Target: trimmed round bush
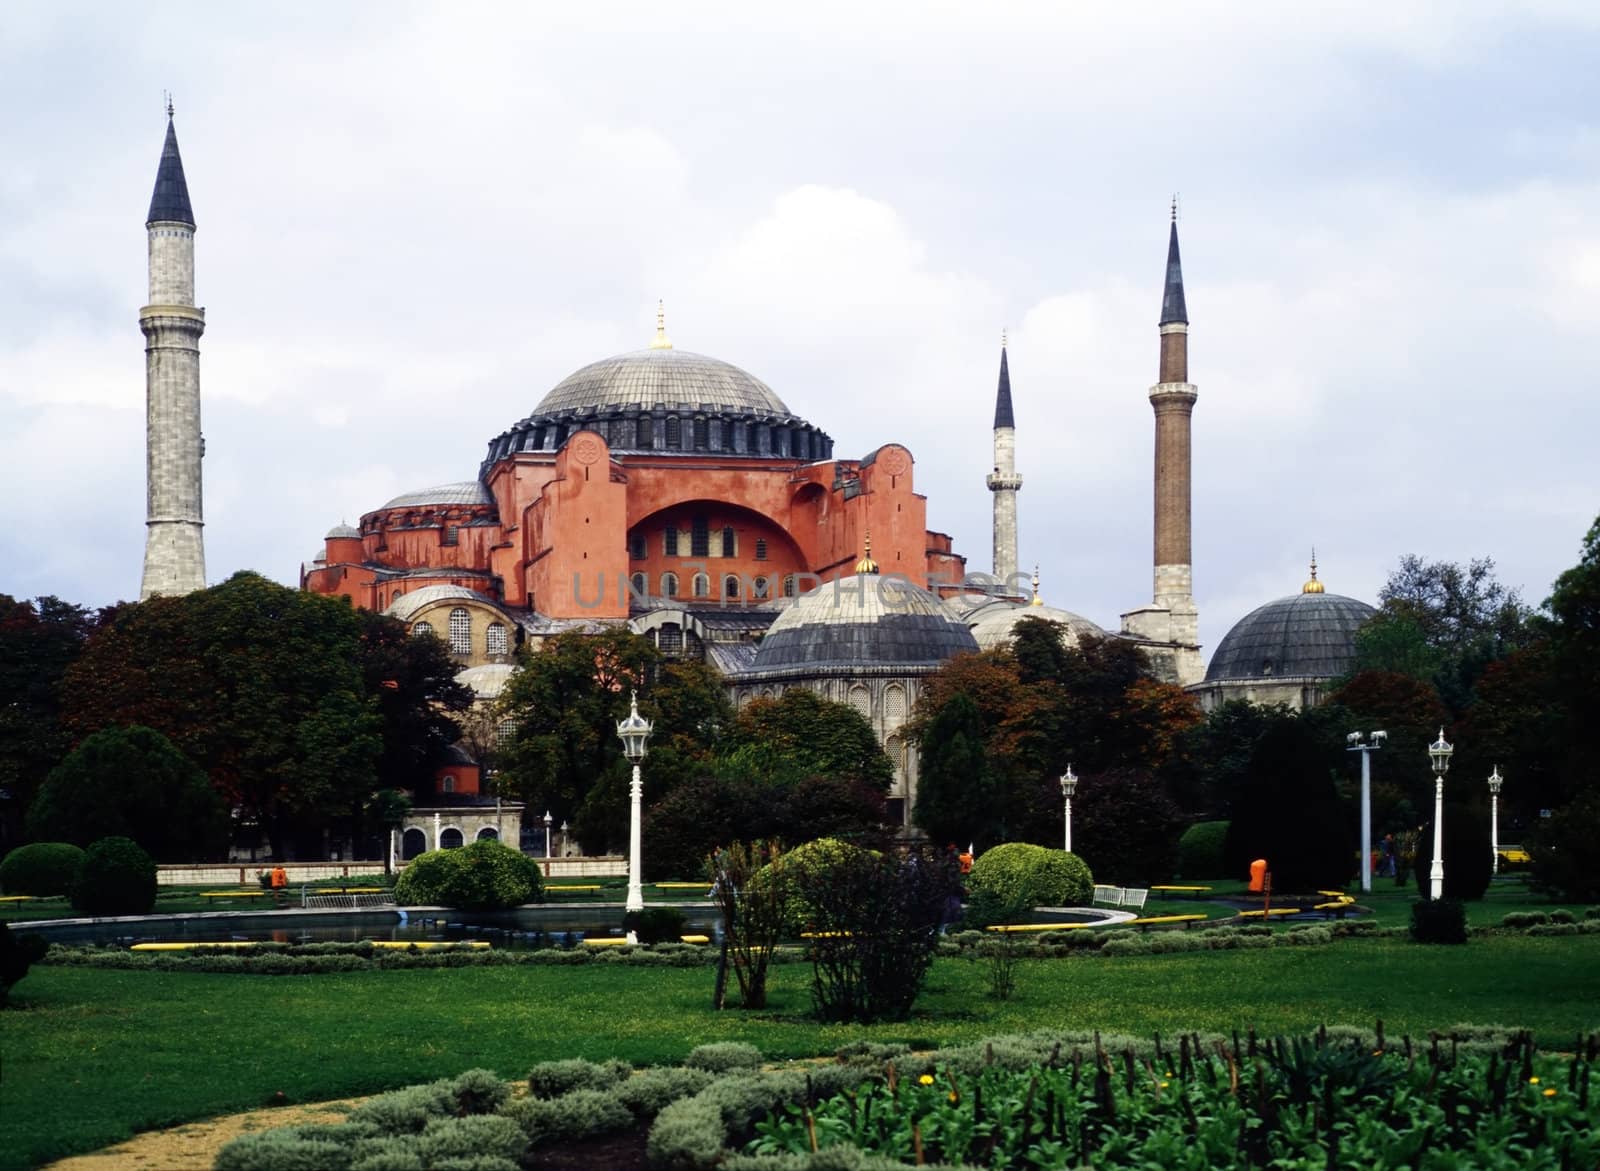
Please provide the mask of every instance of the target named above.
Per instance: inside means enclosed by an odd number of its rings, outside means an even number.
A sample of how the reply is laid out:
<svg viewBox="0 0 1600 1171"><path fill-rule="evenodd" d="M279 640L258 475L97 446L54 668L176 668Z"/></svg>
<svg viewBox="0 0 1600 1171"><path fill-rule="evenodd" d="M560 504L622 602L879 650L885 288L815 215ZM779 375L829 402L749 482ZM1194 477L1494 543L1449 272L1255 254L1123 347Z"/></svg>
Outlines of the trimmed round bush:
<svg viewBox="0 0 1600 1171"><path fill-rule="evenodd" d="M148 914L154 905L157 889L157 866L149 853L127 837L107 837L90 845L85 852L71 892L71 902L75 910L95 915L129 915Z"/></svg>
<svg viewBox="0 0 1600 1171"><path fill-rule="evenodd" d="M0 860L0 890L7 894L19 894L46 897L69 894L85 851L76 845L63 842L37 842L16 848Z"/></svg>
<svg viewBox="0 0 1600 1171"><path fill-rule="evenodd" d="M409 862L395 886L395 902L401 906L434 905L466 910L500 910L542 900L542 879L537 861L493 839L481 839L463 847L427 852Z"/></svg>
<svg viewBox="0 0 1600 1171"><path fill-rule="evenodd" d="M1200 822L1190 826L1178 840L1179 872L1184 879L1213 878L1227 874L1224 858L1224 847L1230 823L1226 819Z"/></svg>
<svg viewBox="0 0 1600 1171"><path fill-rule="evenodd" d="M986 851L975 860L968 880L975 894L980 892L1007 906L1080 906L1089 904L1093 888L1093 878L1088 866L1077 855L1028 843L1014 842L999 845Z"/></svg>
<svg viewBox="0 0 1600 1171"><path fill-rule="evenodd" d="M833 867L860 850L859 846L834 838L826 837L812 840L784 853L776 867L771 864L760 867L752 882L762 884L785 880L784 874L794 874L799 868L824 869ZM795 937L805 930L813 916L812 908L790 883L785 895L784 930L786 935Z"/></svg>
<svg viewBox="0 0 1600 1171"><path fill-rule="evenodd" d="M1493 859L1490 851L1484 847L1490 836L1487 816L1474 806L1447 801L1444 806L1443 837L1444 878L1443 894L1446 898L1474 901L1483 899L1492 878ZM1431 867L1434 856L1431 823L1419 838L1414 877L1420 897L1427 899L1431 893Z"/></svg>

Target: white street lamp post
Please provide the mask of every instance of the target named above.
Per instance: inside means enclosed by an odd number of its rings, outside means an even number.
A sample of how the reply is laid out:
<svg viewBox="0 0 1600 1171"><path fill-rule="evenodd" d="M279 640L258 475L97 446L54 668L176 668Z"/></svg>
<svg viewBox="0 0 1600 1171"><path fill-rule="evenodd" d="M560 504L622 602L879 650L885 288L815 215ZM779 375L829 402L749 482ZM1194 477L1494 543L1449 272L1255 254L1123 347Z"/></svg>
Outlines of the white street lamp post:
<svg viewBox="0 0 1600 1171"><path fill-rule="evenodd" d="M1442 802L1444 777L1449 767L1453 746L1446 741L1441 727L1437 741L1430 745L1428 750L1436 781L1436 799L1433 832L1433 859L1430 871L1430 899L1439 900L1443 894L1444 866L1442 852L1442 821L1443 815Z"/></svg>
<svg viewBox="0 0 1600 1171"><path fill-rule="evenodd" d="M1064 800L1064 850L1070 854L1072 847L1071 801L1078 783L1078 779L1069 763L1067 770L1060 778L1060 782Z"/></svg>
<svg viewBox="0 0 1600 1171"><path fill-rule="evenodd" d="M642 786L640 765L646 753L646 745L653 728L652 722L641 718L637 706L637 691L632 693L630 716L617 723L617 734L623 741L625 757L633 764L630 795L629 883L625 904L625 911L643 911L641 874L642 808Z"/></svg>
<svg viewBox="0 0 1600 1171"><path fill-rule="evenodd" d="M552 827L553 819L548 809L543 818L543 823L546 831L545 840L546 851L545 852L545 857L548 861L552 855Z"/></svg>
<svg viewBox="0 0 1600 1171"><path fill-rule="evenodd" d="M1363 743L1362 732L1352 732L1347 735L1348 751L1360 752L1362 765L1360 815L1361 833L1361 886L1364 893L1371 893L1371 817L1370 794L1370 753L1380 748L1386 738L1386 731L1377 730L1370 733L1370 743Z"/></svg>
<svg viewBox="0 0 1600 1171"><path fill-rule="evenodd" d="M1491 794L1491 835L1492 873L1497 875L1499 862L1498 839L1498 799L1504 779L1499 773L1497 763L1488 779L1488 783Z"/></svg>

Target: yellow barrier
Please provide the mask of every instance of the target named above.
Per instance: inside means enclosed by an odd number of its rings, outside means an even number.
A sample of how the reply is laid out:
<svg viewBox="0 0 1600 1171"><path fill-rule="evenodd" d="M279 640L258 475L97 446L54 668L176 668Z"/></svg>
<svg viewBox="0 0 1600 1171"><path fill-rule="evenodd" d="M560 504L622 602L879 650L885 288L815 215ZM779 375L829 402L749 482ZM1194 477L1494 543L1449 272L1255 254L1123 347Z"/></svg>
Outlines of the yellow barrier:
<svg viewBox="0 0 1600 1171"><path fill-rule="evenodd" d="M40 896L20 895L12 895L10 896L0 896L0 903L10 903L26 901L36 901Z"/></svg>
<svg viewBox="0 0 1600 1171"><path fill-rule="evenodd" d="M150 942L133 944L130 949L134 951L172 951L202 948L241 949L251 948L259 945L254 941L195 941L193 942Z"/></svg>
<svg viewBox="0 0 1600 1171"><path fill-rule="evenodd" d="M267 897L268 891L256 889L243 889L234 891L214 891L202 892L199 897L209 899L240 898L250 898Z"/></svg>
<svg viewBox="0 0 1600 1171"><path fill-rule="evenodd" d="M385 949L404 949L408 948L429 949L449 949L456 948L481 949L491 947L487 941L405 941L367 940L371 947Z"/></svg>
<svg viewBox="0 0 1600 1171"><path fill-rule="evenodd" d="M1180 923L1192 923L1198 921L1205 921L1208 917L1203 914L1186 914L1146 917L1138 918L1128 921L1127 925L1146 925Z"/></svg>
<svg viewBox="0 0 1600 1171"><path fill-rule="evenodd" d="M555 885L545 886L543 890L550 891L595 891L603 888L599 883L592 885Z"/></svg>
<svg viewBox="0 0 1600 1171"><path fill-rule="evenodd" d="M689 944L706 944L710 942L710 937L702 934L697 934L693 935L680 935L680 941Z"/></svg>
<svg viewBox="0 0 1600 1171"><path fill-rule="evenodd" d="M1200 885L1156 885L1147 888L1152 891L1187 893L1199 893L1212 891L1213 887Z"/></svg>
<svg viewBox="0 0 1600 1171"><path fill-rule="evenodd" d="M1002 933L1043 932L1079 929L1090 927L1089 923L1045 923L1041 924L1018 924L992 925L986 928L987 931Z"/></svg>
<svg viewBox="0 0 1600 1171"><path fill-rule="evenodd" d="M709 889L711 885L709 882L658 882L649 885L662 890L691 889Z"/></svg>
<svg viewBox="0 0 1600 1171"><path fill-rule="evenodd" d="M1257 910L1245 910L1239 912L1239 917L1256 917L1296 915L1300 913L1300 908L1273 908L1269 911Z"/></svg>
<svg viewBox="0 0 1600 1171"><path fill-rule="evenodd" d="M626 946L630 944L626 938L609 938L585 938L582 942L584 946L595 947Z"/></svg>

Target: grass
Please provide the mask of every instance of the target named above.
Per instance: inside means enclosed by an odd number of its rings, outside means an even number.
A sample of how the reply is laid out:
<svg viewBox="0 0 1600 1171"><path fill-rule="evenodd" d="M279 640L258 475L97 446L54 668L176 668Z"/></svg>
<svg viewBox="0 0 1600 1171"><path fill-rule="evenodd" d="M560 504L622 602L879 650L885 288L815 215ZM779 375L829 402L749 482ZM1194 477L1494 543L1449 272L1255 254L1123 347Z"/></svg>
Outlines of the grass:
<svg viewBox="0 0 1600 1171"><path fill-rule="evenodd" d="M807 1018L809 968L791 964L774 969L771 1008L763 1013L710 1012L713 970L642 969L607 965L373 972L305 977L248 977L37 967L13 992L14 1009L0 1015L5 1066L0 1085L0 1171L10 1171L117 1142L132 1133L260 1106L280 1090L294 1103L387 1089L484 1066L516 1079L537 1061L559 1057L622 1057L638 1064L676 1062L703 1040L747 1040L773 1058L822 1054L861 1037L927 1046L1034 1028L1092 1028L1141 1034L1254 1027L1267 1034L1338 1023L1368 1026L1379 1016L1394 1036L1467 1022L1530 1026L1544 1047L1566 1047L1577 1032L1600 1026L1600 935L1545 939L1497 935L1459 947L1427 947L1396 940L1345 940L1328 947L1022 962L1014 1000L986 999L983 965L940 959L912 1021L868 1027L819 1025Z"/></svg>

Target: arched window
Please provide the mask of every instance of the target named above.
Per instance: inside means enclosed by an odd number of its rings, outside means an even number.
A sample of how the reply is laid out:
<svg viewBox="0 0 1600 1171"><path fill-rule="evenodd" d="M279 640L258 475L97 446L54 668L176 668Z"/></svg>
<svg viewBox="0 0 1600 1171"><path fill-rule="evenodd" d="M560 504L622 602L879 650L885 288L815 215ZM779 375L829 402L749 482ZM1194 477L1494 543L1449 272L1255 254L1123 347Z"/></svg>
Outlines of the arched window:
<svg viewBox="0 0 1600 1171"><path fill-rule="evenodd" d="M869 690L866 686L858 684L851 687L848 694L848 703L869 720L871 717L871 702Z"/></svg>
<svg viewBox="0 0 1600 1171"><path fill-rule="evenodd" d="M412 633L414 637L430 636L434 634L434 630L431 624L426 621L417 621L412 628Z"/></svg>
<svg viewBox="0 0 1600 1171"><path fill-rule="evenodd" d="M448 622L450 649L454 655L471 655L470 615L465 608L457 607L450 611Z"/></svg>
<svg viewBox="0 0 1600 1171"><path fill-rule="evenodd" d="M500 721L495 727L495 741L496 747L503 747L512 741L515 735L516 725L514 720L508 718Z"/></svg>
<svg viewBox="0 0 1600 1171"><path fill-rule="evenodd" d="M696 450L706 450L709 442L709 433L708 420L703 417L696 417L693 421L693 430L694 446Z"/></svg>
<svg viewBox="0 0 1600 1171"><path fill-rule="evenodd" d="M663 653L674 654L682 653L683 645L683 629L676 623L665 623L657 630L657 646Z"/></svg>
<svg viewBox="0 0 1600 1171"><path fill-rule="evenodd" d="M648 555L646 535L642 533L636 533L629 537L629 549L631 558L637 560L645 559Z"/></svg>
<svg viewBox="0 0 1600 1171"><path fill-rule="evenodd" d="M504 624L497 622L492 622L486 629L486 654L503 656L508 654L508 645L507 630Z"/></svg>
<svg viewBox="0 0 1600 1171"><path fill-rule="evenodd" d="M769 579L765 577L756 577L753 582L753 596L757 599L766 599L769 595Z"/></svg>
<svg viewBox="0 0 1600 1171"><path fill-rule="evenodd" d="M670 450L678 450L681 444L681 427L679 417L670 415L665 422L665 447Z"/></svg>
<svg viewBox="0 0 1600 1171"><path fill-rule="evenodd" d="M653 445L653 420L647 416L641 416L637 423L637 448L648 451Z"/></svg>
<svg viewBox="0 0 1600 1171"><path fill-rule="evenodd" d="M455 827L448 827L441 832L439 845L441 849L460 848L463 844L463 836L461 830Z"/></svg>
<svg viewBox="0 0 1600 1171"><path fill-rule="evenodd" d="M642 597L646 596L648 588L647 577L645 573L633 573L630 578L630 590L635 596Z"/></svg>
<svg viewBox="0 0 1600 1171"><path fill-rule="evenodd" d="M738 598L740 595L740 584L739 577L734 574L729 574L724 576L723 588L725 598Z"/></svg>
<svg viewBox="0 0 1600 1171"><path fill-rule="evenodd" d="M768 558L768 548L766 540L758 538L755 543L755 560L760 561L766 561Z"/></svg>
<svg viewBox="0 0 1600 1171"><path fill-rule="evenodd" d="M695 598L706 598L710 596L710 580L708 575L704 573L696 573L692 580L692 593Z"/></svg>
<svg viewBox="0 0 1600 1171"><path fill-rule="evenodd" d="M412 860L427 850L427 839L425 833L421 828L407 828L402 835L401 844L401 859L407 861Z"/></svg>
<svg viewBox="0 0 1600 1171"><path fill-rule="evenodd" d="M797 593L797 583L795 575L790 574L784 576L782 583L782 593L784 597L789 598L795 597Z"/></svg>
<svg viewBox="0 0 1600 1171"><path fill-rule="evenodd" d="M885 686L883 704L886 727L897 727L904 722L907 712L907 700L905 688L900 684L896 683Z"/></svg>
<svg viewBox="0 0 1600 1171"><path fill-rule="evenodd" d="M733 557L737 555L736 535L734 529L730 526L724 526L722 530L722 557Z"/></svg>
<svg viewBox="0 0 1600 1171"><path fill-rule="evenodd" d="M475 840L498 840L499 836L498 832L493 826L484 826L476 832Z"/></svg>
<svg viewBox="0 0 1600 1171"><path fill-rule="evenodd" d="M691 528L691 556L698 557L706 557L710 555L710 546L709 525L707 519L701 516L693 518Z"/></svg>
<svg viewBox="0 0 1600 1171"><path fill-rule="evenodd" d="M668 572L661 576L661 594L667 598L677 598L679 590L679 580L675 573Z"/></svg>
<svg viewBox="0 0 1600 1171"><path fill-rule="evenodd" d="M440 779L439 790L443 793L454 793L456 790L456 777L452 774L446 773Z"/></svg>

